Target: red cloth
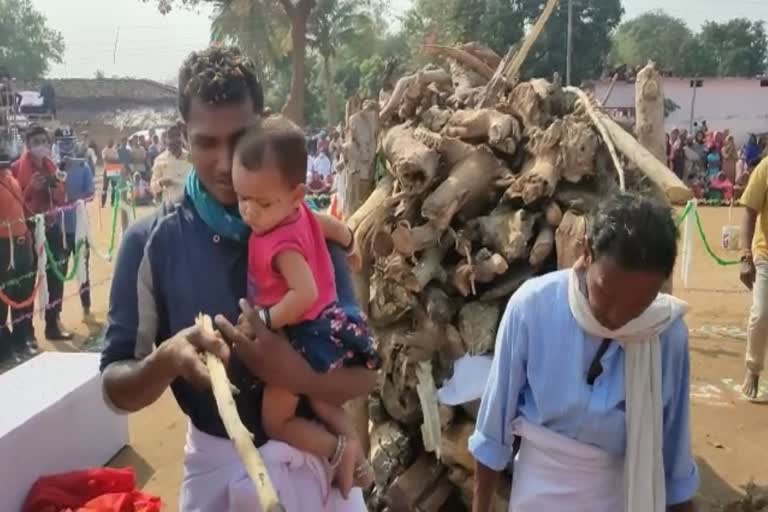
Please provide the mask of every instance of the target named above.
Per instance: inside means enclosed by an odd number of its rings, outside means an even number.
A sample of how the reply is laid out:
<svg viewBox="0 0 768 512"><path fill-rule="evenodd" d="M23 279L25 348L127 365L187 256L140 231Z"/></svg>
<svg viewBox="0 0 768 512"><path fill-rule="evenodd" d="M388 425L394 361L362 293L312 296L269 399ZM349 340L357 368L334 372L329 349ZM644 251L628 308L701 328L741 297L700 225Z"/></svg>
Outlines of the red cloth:
<svg viewBox="0 0 768 512"><path fill-rule="evenodd" d="M119 469L111 468L96 468L42 477L33 485L20 512L161 512L162 503L159 498L136 490L135 476L132 468Z"/></svg>
<svg viewBox="0 0 768 512"><path fill-rule="evenodd" d="M33 176L37 173L42 172L55 180L57 168L53 161L46 158L44 162L44 170L40 170L35 167L31 154L26 150L19 160L12 165L12 171L22 190L28 211L34 214L43 213L66 204L66 189L64 183L57 180L54 188L49 187L37 188L33 183ZM56 214L50 214L46 220L50 223L55 222L57 218Z"/></svg>

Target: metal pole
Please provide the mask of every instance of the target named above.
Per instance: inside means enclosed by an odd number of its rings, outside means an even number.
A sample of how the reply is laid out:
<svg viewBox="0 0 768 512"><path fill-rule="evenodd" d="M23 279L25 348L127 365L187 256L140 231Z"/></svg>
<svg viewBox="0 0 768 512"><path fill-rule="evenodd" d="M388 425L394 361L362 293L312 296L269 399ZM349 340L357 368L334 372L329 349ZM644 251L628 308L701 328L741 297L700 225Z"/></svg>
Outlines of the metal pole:
<svg viewBox="0 0 768 512"><path fill-rule="evenodd" d="M566 83L569 87L571 84L572 56L573 15L573 0L568 0L568 8L567 31L567 43L566 66Z"/></svg>
<svg viewBox="0 0 768 512"><path fill-rule="evenodd" d="M697 90L697 84L695 80L692 81L693 87L693 91L691 103L691 108L689 124L689 133L693 134L694 113L695 109L695 105Z"/></svg>

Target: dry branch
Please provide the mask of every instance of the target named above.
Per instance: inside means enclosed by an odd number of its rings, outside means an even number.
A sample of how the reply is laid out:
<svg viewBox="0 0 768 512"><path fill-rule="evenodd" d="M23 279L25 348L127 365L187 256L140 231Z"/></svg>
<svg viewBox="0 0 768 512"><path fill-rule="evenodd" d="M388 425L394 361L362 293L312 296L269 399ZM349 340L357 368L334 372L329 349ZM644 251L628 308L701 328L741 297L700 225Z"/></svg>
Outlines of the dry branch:
<svg viewBox="0 0 768 512"><path fill-rule="evenodd" d="M558 0L548 0L542 12L533 27L531 31L525 39L522 45L504 72L507 81L511 83L515 82L519 79L520 71L524 62L533 46L543 31L551 15L554 11L558 3Z"/></svg>

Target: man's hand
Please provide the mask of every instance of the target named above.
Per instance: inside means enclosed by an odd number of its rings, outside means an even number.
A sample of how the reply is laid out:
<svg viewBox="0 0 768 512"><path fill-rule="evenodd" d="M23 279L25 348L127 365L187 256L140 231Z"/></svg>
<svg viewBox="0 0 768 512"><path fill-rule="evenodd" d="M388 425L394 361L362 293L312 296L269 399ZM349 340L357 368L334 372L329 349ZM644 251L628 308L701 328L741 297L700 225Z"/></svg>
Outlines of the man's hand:
<svg viewBox="0 0 768 512"><path fill-rule="evenodd" d="M740 279L743 284L750 290L752 290L756 277L756 270L754 262L751 257L745 257L742 261L740 268Z"/></svg>
<svg viewBox="0 0 768 512"><path fill-rule="evenodd" d="M162 360L172 378L181 377L198 389L206 389L210 387L210 377L202 356L204 352L210 352L222 359L226 364L229 358L230 352L229 348L219 336L208 334L195 326L182 330L169 340L160 346Z"/></svg>
<svg viewBox="0 0 768 512"><path fill-rule="evenodd" d="M233 326L225 317L218 315L214 321L224 339L230 344L233 351L240 357L244 364L253 375L267 383L277 385L292 390L295 386L289 385L299 376L313 373L308 364L295 351L285 337L268 329L259 316L257 311L242 299L240 305L242 312L237 327Z"/></svg>

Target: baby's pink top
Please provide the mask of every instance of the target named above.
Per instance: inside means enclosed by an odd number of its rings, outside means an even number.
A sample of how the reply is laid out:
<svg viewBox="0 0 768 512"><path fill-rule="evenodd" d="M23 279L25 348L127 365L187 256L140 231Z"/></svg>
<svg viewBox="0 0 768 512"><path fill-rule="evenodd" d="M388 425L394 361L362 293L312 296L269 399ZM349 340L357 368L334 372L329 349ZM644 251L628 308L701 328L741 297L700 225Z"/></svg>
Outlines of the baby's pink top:
<svg viewBox="0 0 768 512"><path fill-rule="evenodd" d="M289 289L286 281L275 266L275 259L282 251L293 250L303 255L312 271L318 291L318 298L311 308L302 315L302 321L315 320L329 306L335 302L336 296L333 267L321 227L309 207L303 202L297 213L267 233L260 234L252 233L249 241L248 260L248 299L251 304L266 308L274 306L285 296Z"/></svg>

